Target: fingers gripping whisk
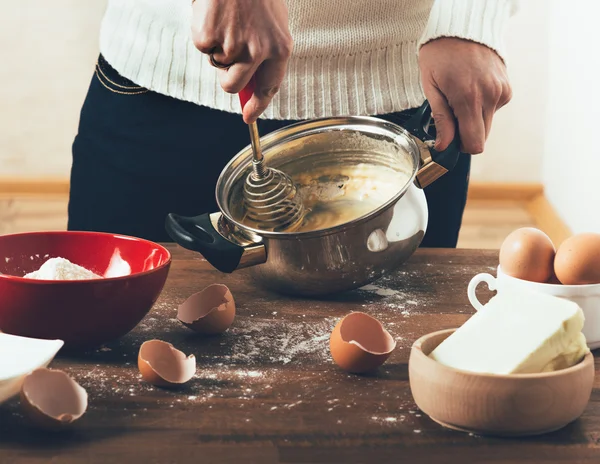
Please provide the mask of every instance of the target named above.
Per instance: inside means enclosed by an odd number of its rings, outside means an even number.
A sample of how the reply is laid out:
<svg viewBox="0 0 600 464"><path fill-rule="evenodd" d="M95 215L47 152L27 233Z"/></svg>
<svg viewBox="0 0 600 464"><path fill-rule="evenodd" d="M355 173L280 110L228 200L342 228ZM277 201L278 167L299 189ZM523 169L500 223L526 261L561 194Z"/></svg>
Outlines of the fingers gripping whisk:
<svg viewBox="0 0 600 464"><path fill-rule="evenodd" d="M295 185L289 176L276 169L269 168L265 165L260 143L260 138L256 122L251 122L249 128L253 156L252 171L247 177L244 187L244 204L246 212L246 218L255 223L258 228L265 230L279 231L288 230L301 223L304 213L302 204ZM240 94L240 101L243 110L245 105L252 97L255 85L255 81L253 77Z"/></svg>

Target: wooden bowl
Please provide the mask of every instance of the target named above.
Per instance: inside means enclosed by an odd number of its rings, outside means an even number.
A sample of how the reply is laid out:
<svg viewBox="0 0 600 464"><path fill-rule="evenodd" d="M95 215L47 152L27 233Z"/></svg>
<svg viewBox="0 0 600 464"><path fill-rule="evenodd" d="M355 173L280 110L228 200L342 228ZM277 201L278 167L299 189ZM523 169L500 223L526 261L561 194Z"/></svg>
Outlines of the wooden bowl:
<svg viewBox="0 0 600 464"><path fill-rule="evenodd" d="M583 413L590 399L594 380L594 358L589 352L579 364L559 371L535 374L494 375L473 373L448 367L427 356L444 340L457 329L450 329L429 334L417 340L412 347L409 362L409 377L411 391L417 406L433 420L448 428L480 435L513 436L539 435L560 429L576 419Z"/></svg>

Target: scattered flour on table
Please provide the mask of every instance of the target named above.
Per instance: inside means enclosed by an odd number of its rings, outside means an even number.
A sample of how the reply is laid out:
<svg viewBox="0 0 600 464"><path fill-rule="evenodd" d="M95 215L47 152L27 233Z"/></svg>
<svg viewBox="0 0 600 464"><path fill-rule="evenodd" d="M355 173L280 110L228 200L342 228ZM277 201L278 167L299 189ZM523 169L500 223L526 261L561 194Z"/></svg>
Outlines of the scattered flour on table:
<svg viewBox="0 0 600 464"><path fill-rule="evenodd" d="M227 332L232 344L224 351L229 353L223 355L222 360L236 364L251 364L260 360L265 361L265 357L272 363L285 365L298 359L304 359L308 356L317 361L329 360L329 335L335 324L336 320L331 318L327 318L317 322L307 323L300 321L272 321L241 320Z"/></svg>
<svg viewBox="0 0 600 464"><path fill-rule="evenodd" d="M372 301L367 299L361 307L371 309L370 313L374 309L379 310L380 314L374 314L375 317L386 317L385 310L392 310L395 314L400 314L405 318L414 315L419 314L419 310L423 307L428 306L424 299L419 296L418 301L413 298L416 296L414 291L396 290L385 285L385 278L380 281L384 284L382 285L369 284L358 289L358 291L378 297Z"/></svg>
<svg viewBox="0 0 600 464"><path fill-rule="evenodd" d="M405 415L402 415L398 417L389 416L385 417L375 416L371 416L371 421L379 423L383 425L384 424L404 423L406 418Z"/></svg>
<svg viewBox="0 0 600 464"><path fill-rule="evenodd" d="M365 291L369 292L374 293L380 296L394 296L399 294L400 292L399 291L388 288L381 287L371 284L364 286L359 289L361 291Z"/></svg>
<svg viewBox="0 0 600 464"><path fill-rule="evenodd" d="M212 407L211 401L220 398L233 398L244 401L270 396L280 383L282 367L296 363L315 365L331 362L329 350L329 335L338 318L327 318L314 321L281 319L267 320L257 320L253 318L240 318L221 338L208 340L219 345L219 349L203 351L200 344L193 349L190 345L184 349L195 353L199 367L197 373L184 389L173 391L158 389L143 381L136 366L135 357L140 344L148 338L147 330L158 330L160 318L163 331L176 331L182 324L173 317L170 305L160 305L154 317L148 317L135 331L109 347L100 347L93 353L93 357L103 362L83 371L79 367L65 368L93 397L106 398L123 396L137 398L152 392L160 403L176 404L180 402L207 403L207 407ZM295 383L305 381L307 374L305 369L288 371L284 381ZM301 397L288 399L286 404L280 404L279 408L297 408L307 398L308 392L304 392ZM116 373L110 365L116 362L122 367ZM269 410L273 405L266 401L264 408ZM123 363L119 361L123 356L128 362Z"/></svg>
<svg viewBox="0 0 600 464"><path fill-rule="evenodd" d="M284 365L309 358L313 362L330 362L329 336L339 318L328 317L309 321L302 317L297 320L275 316L273 319L255 319L253 314L248 314L249 317L239 317L219 340L220 348L217 354L197 354L197 361L215 365L222 363L234 365L275 364ZM161 332L168 333L183 330L180 322L174 317L176 313L170 304L159 302L153 309L153 314L142 321L128 339L140 344L148 337L147 332L160 328ZM248 377L259 376L258 371L249 371ZM278 311L271 311L272 316L278 315Z"/></svg>
<svg viewBox="0 0 600 464"><path fill-rule="evenodd" d="M25 278L41 280L77 280L98 279L102 279L102 277L80 266L75 264L64 258L57 257L49 259L36 271L29 273L24 276Z"/></svg>

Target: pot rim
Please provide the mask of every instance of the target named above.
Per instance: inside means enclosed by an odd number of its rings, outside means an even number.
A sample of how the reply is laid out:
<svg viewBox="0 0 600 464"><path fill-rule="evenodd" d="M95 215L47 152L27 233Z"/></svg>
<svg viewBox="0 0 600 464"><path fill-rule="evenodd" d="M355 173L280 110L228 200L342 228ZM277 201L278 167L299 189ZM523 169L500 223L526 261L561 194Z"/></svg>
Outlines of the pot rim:
<svg viewBox="0 0 600 464"><path fill-rule="evenodd" d="M338 126L346 126L351 130L353 125L360 126L377 127L386 131L395 138L402 137L412 146L411 154L413 159L412 172L407 182L389 200L370 212L350 221L328 228L302 232L266 231L248 226L234 219L224 207L218 193L220 188L231 176L233 172L225 179L225 174L238 159L247 153L251 153L251 145L249 144L233 156L221 172L217 181L215 191L216 202L221 213L225 219L247 234L260 237L285 239L318 237L337 233L363 223L385 211L402 197L414 182L421 164L420 150L414 137L405 129L397 124L380 118L369 116L343 116L339 117L324 117L294 123L267 134L260 139L263 151L272 147L288 139L293 139L316 132L346 130ZM245 166L251 163L251 159Z"/></svg>

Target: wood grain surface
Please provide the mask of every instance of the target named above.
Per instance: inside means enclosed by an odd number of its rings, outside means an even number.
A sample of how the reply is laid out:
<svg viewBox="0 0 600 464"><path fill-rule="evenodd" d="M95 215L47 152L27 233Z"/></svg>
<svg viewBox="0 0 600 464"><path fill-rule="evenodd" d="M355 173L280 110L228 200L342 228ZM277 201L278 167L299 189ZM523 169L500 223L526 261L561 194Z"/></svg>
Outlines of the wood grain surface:
<svg viewBox="0 0 600 464"><path fill-rule="evenodd" d="M452 250L419 250L402 269L366 288L322 300L301 300L278 296L254 287L244 271L225 276L213 270L200 256L171 247L175 260L164 292L152 311L133 332L118 341L88 353L61 354L51 366L65 370L89 391L89 410L70 432L44 433L30 427L20 411L18 400L0 406L0 460L1 464L49 462L64 463L181 463L190 462L315 463L386 462L428 463L513 463L532 462L600 463L600 382L597 378L591 401L582 418L560 431L548 435L524 439L486 438L443 429L415 407L409 387L407 363L411 344L419 336L437 330L460 326L473 311L468 303L466 291L470 278L480 272L494 272L498 254L492 251ZM364 311L378 318L399 342L395 351L375 376L350 375L340 371L331 360L328 347L329 333L338 319L351 311ZM176 309L188 296L212 283L228 284L237 302L237 317L229 331L222 336L204 337L193 333L175 319ZM181 390L164 390L147 385L139 376L136 360L140 343L155 337L170 342L187 354L195 353L198 363L197 375ZM482 289L482 300L490 294Z"/></svg>

